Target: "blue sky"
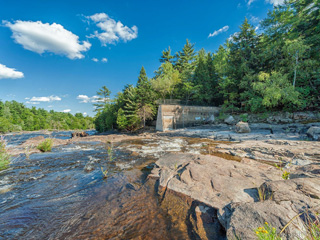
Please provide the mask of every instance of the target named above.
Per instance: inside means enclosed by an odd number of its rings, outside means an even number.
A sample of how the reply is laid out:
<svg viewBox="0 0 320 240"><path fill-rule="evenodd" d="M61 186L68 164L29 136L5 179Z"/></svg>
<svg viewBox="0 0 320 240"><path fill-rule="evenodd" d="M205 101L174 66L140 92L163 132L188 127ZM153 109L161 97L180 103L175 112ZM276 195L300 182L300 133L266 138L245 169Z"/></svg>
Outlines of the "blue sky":
<svg viewBox="0 0 320 240"><path fill-rule="evenodd" d="M74 113L81 112L94 116L93 108L96 92L101 86L106 85L111 91L113 96L127 84L135 84L142 65L146 68L149 77L153 77L153 73L160 65L158 60L163 50L170 46L173 52L181 50L187 38L195 45L196 50L204 49L214 52L229 37L238 30L246 16L254 26L258 26L258 22L265 17L268 11L275 5L281 3L281 0L233 0L215 1L211 0L187 1L142 1L138 0L126 1L92 0L88 1L80 0L58 0L52 1L46 0L30 1L20 0L0 0L0 97L1 101L12 100L25 103L29 107L33 106Z"/></svg>

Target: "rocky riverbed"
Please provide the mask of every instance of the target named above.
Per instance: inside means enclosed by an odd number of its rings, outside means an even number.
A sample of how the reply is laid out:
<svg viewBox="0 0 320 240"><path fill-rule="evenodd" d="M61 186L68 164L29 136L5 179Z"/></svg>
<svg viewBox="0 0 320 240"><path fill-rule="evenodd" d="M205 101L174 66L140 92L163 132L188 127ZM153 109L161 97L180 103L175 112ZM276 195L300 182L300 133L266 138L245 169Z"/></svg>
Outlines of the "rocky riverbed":
<svg viewBox="0 0 320 240"><path fill-rule="evenodd" d="M10 169L1 173L1 196L7 199L0 204L2 223L10 226L2 236L12 240L17 236L35 236L34 239L42 239L37 229L40 223L33 218L31 228L23 228L19 234L15 234L13 223L19 219L19 211L12 212L9 202L20 209L33 208L23 203L27 201L10 200L10 194L22 194L18 190L26 192L30 179L50 179L62 192L70 197L54 195L50 198L66 199L75 216L58 217L56 221L63 229L49 228L45 231L54 239L61 237L68 239L87 239L89 235L94 239L124 239L124 237L132 239L257 239L254 230L267 222L279 232L293 219L281 236L285 239L298 239L307 236L307 230L304 223L307 215L312 218L319 212L320 200L320 142L315 140L308 129L320 127L320 123L298 124L250 124L250 133L236 133L234 126L226 124L212 125L176 130L168 132L151 132L139 134L114 134L79 137L54 138L54 148L51 154L41 153L34 147L47 136L42 134L29 138L25 137L17 144L9 144L9 152L16 156ZM106 145L113 142L116 160L105 163L107 154ZM58 185L63 177L60 172L62 166L66 166L66 174L71 182ZM102 178L101 166L113 173L105 183ZM52 212L62 215L69 209L58 208L54 203ZM48 206L48 199L42 195L42 202L35 205L37 209L43 204ZM31 191L28 195L35 196L42 192L40 183L36 193ZM68 184L78 186L79 190L70 192ZM42 216L41 221L45 224L48 219ZM88 197L83 197L79 192L84 191ZM288 179L283 179L285 171ZM30 204L35 200L27 199ZM16 217L8 218L11 213ZM71 203L76 199L76 206ZM26 214L23 219L28 222Z"/></svg>

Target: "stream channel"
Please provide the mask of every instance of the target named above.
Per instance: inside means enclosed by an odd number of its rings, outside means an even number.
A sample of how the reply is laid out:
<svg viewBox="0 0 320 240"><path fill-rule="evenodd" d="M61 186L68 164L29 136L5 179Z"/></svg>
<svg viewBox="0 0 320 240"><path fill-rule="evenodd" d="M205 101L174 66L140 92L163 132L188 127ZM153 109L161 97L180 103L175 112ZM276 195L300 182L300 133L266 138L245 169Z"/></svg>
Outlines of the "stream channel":
<svg viewBox="0 0 320 240"><path fill-rule="evenodd" d="M25 154L21 154L13 158L9 169L0 172L0 239L123 239L193 239L186 227L181 227L184 223L174 221L161 206L153 181L149 181L147 177L152 168L154 163L164 150L181 151L181 139L177 139L172 143L170 139L157 141L158 152L154 154L147 154L153 152L154 140L147 139L136 142L127 140L115 144L113 150L114 160L110 161L105 143L99 142L88 142L84 141L55 147L48 153L34 153L27 158ZM11 135L5 136L9 147L14 147L24 142L29 138L42 135L48 137L39 133L27 133L29 134ZM145 154L136 154L126 149L133 146L138 150L143 146L148 148ZM61 132L50 135L61 139L67 139L71 137L71 132ZM108 178L103 178L101 168L108 170Z"/></svg>

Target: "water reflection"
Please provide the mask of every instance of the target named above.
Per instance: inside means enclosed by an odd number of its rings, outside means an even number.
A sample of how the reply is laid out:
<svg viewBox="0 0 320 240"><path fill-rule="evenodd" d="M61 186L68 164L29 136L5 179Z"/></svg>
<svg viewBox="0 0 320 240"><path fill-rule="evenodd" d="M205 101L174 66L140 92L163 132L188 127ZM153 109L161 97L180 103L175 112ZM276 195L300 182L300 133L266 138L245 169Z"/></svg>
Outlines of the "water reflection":
<svg viewBox="0 0 320 240"><path fill-rule="evenodd" d="M152 164L156 159L134 156L120 147L127 142L118 144L114 153L116 161L109 162L105 145L98 142L82 142L54 148L52 153L31 154L28 160L22 155L15 158L9 170L0 173L0 239L7 239L188 239L188 234L173 226L169 217L158 204L158 198L154 190L154 184L146 180L146 176L150 168L144 166ZM109 171L107 179L102 179L101 166ZM92 167L88 172L85 168L90 163ZM14 136L10 142L16 144ZM27 139L30 135L22 138Z"/></svg>

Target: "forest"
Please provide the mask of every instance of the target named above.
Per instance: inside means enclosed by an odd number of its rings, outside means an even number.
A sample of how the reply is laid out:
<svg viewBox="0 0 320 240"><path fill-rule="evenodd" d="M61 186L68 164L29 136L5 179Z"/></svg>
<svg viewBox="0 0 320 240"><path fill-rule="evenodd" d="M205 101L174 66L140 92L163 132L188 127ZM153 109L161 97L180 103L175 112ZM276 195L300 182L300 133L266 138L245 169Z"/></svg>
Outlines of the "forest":
<svg viewBox="0 0 320 240"><path fill-rule="evenodd" d="M49 112L41 108L27 108L24 104L13 101L8 101L4 102L0 101L0 133L20 131L32 131L45 129L54 130L64 130L87 129L94 129L93 118L88 116L84 116L80 113L76 113L75 115L69 114L71 113L56 112L52 110Z"/></svg>
<svg viewBox="0 0 320 240"><path fill-rule="evenodd" d="M132 131L145 126L146 122L155 118L159 100L170 99L179 99L186 104L217 106L221 106L224 112L248 112L253 113L277 111L295 111L318 110L320 105L320 16L319 12L320 4L317 0L303 0L294 1L290 0L281 5L275 6L260 23L258 29L249 23L248 18L244 20L238 31L229 38L214 52L208 52L203 49L196 52L194 44L187 40L181 51L172 54L170 47L163 51L160 60L160 65L152 78L148 78L143 66L136 85L128 85L111 100L105 101L96 107L97 114L95 121L96 129L101 132L111 129L115 129ZM105 86L98 91L101 99L108 99L110 95L109 89Z"/></svg>

